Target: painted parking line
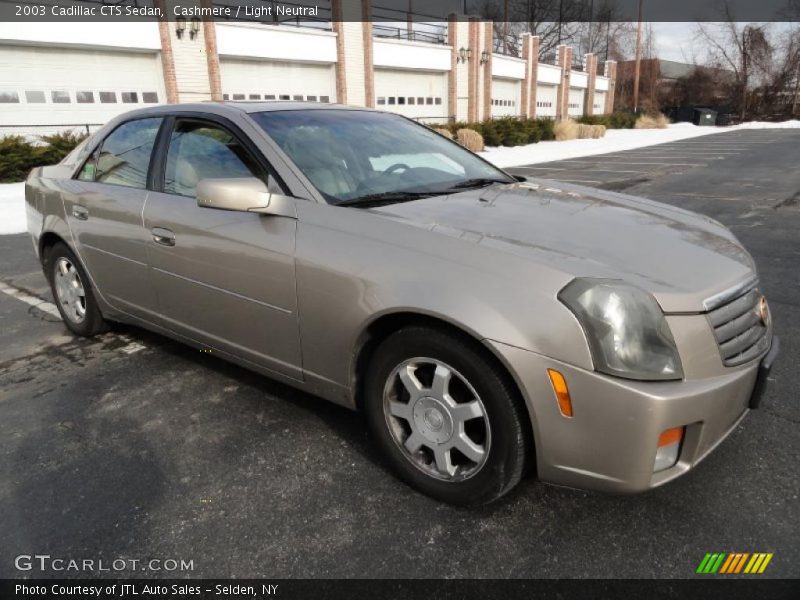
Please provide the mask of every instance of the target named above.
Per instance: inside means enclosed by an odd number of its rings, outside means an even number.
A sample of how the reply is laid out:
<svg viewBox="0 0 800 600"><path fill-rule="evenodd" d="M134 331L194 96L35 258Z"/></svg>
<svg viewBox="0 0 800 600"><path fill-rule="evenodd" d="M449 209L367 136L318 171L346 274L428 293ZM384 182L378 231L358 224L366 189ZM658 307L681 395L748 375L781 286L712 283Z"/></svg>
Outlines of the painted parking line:
<svg viewBox="0 0 800 600"><path fill-rule="evenodd" d="M701 163L697 162L689 163L678 163L654 161L631 162L625 161L621 161L619 162L608 163L610 164L629 165L653 165L676 166L707 166L707 163ZM572 159L566 159L558 162L561 163L574 163L597 164L603 161L595 161Z"/></svg>
<svg viewBox="0 0 800 600"><path fill-rule="evenodd" d="M638 170L620 170L597 168L589 168L584 170L586 171L584 172L591 173L607 172L614 173L644 173L648 172L648 169Z"/></svg>
<svg viewBox="0 0 800 600"><path fill-rule="evenodd" d="M514 167L509 167L509 170L516 170L520 169L533 170L567 170L567 167L552 167L530 166L518 166Z"/></svg>
<svg viewBox="0 0 800 600"><path fill-rule="evenodd" d="M595 184L602 183L606 183L608 182L597 180L583 180L573 179L559 178L559 181L573 183L591 183Z"/></svg>
<svg viewBox="0 0 800 600"><path fill-rule="evenodd" d="M61 320L61 316L55 304L41 299L26 292L18 288L0 282L0 292L23 302Z"/></svg>
<svg viewBox="0 0 800 600"><path fill-rule="evenodd" d="M60 320L61 316L55 304L30 294L19 288L0 282L0 291L8 296L25 303ZM118 350L127 355L131 355L147 348L147 346L123 334L115 336L127 344Z"/></svg>

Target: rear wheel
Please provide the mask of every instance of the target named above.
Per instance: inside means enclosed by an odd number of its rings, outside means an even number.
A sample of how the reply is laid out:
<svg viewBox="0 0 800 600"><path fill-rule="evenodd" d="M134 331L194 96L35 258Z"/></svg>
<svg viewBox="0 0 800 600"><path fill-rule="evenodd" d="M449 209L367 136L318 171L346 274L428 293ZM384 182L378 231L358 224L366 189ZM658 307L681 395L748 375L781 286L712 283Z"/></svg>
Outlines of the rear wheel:
<svg viewBox="0 0 800 600"><path fill-rule="evenodd" d="M432 328L412 326L392 334L378 347L370 364L365 383L365 408L370 428L383 452L404 480L426 494L452 504L479 504L492 501L513 488L521 478L528 449L526 437L526 414L505 374L475 341Z"/></svg>
<svg viewBox="0 0 800 600"><path fill-rule="evenodd" d="M97 334L107 329L107 325L101 314L88 279L87 275L72 251L64 244L60 242L55 244L46 252L45 261L45 269L57 307L67 328L77 335L89 337Z"/></svg>

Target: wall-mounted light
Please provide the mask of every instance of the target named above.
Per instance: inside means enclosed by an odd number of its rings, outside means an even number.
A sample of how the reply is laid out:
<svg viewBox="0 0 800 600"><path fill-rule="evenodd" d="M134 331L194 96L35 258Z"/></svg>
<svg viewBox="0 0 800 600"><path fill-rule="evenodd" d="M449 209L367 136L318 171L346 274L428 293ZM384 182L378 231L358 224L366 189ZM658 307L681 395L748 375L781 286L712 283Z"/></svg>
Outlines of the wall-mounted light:
<svg viewBox="0 0 800 600"><path fill-rule="evenodd" d="M488 62L490 57L490 55L488 51L484 50L481 52L480 59L480 64L482 65Z"/></svg>
<svg viewBox="0 0 800 600"><path fill-rule="evenodd" d="M175 24L175 32L178 39L181 39L186 29L186 18L183 16L177 16Z"/></svg>
<svg viewBox="0 0 800 600"><path fill-rule="evenodd" d="M201 21L199 17L195 16L191 18L190 27L190 39L194 40L197 36L200 28Z"/></svg>
<svg viewBox="0 0 800 600"><path fill-rule="evenodd" d="M466 63L471 57L471 49L462 47L459 49L457 61L461 63Z"/></svg>

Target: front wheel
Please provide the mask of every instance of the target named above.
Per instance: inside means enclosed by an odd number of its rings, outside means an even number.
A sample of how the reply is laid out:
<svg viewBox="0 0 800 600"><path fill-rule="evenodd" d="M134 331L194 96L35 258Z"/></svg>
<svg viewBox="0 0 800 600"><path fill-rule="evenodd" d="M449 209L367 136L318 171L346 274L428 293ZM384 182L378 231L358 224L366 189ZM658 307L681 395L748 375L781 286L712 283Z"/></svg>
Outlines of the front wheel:
<svg viewBox="0 0 800 600"><path fill-rule="evenodd" d="M371 431L382 451L404 480L427 495L452 504L472 505L490 502L513 488L521 478L528 450L526 413L505 374L487 355L477 342L433 328L414 326L402 329L388 337L378 348L370 364L365 383L365 410Z"/></svg>
<svg viewBox="0 0 800 600"><path fill-rule="evenodd" d="M48 250L45 256L45 269L57 307L67 328L77 335L89 337L106 330L107 324L103 318L86 274L73 252L64 243L57 243Z"/></svg>

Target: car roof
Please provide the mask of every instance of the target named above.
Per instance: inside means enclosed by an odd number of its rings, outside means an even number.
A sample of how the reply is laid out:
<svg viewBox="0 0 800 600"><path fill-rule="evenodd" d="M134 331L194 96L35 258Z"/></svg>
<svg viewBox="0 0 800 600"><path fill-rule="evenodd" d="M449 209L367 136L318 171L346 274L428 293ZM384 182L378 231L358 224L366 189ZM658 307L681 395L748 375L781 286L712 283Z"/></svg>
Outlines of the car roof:
<svg viewBox="0 0 800 600"><path fill-rule="evenodd" d="M163 104L151 107L134 110L122 115L128 117L135 115L144 116L151 114L156 114L160 115L190 111L191 112L205 112L219 115L279 111L294 111L327 109L329 110L368 111L375 110L368 108L347 106L339 104L309 102L303 101L257 101L245 102L238 101L234 102L213 102L193 103Z"/></svg>

